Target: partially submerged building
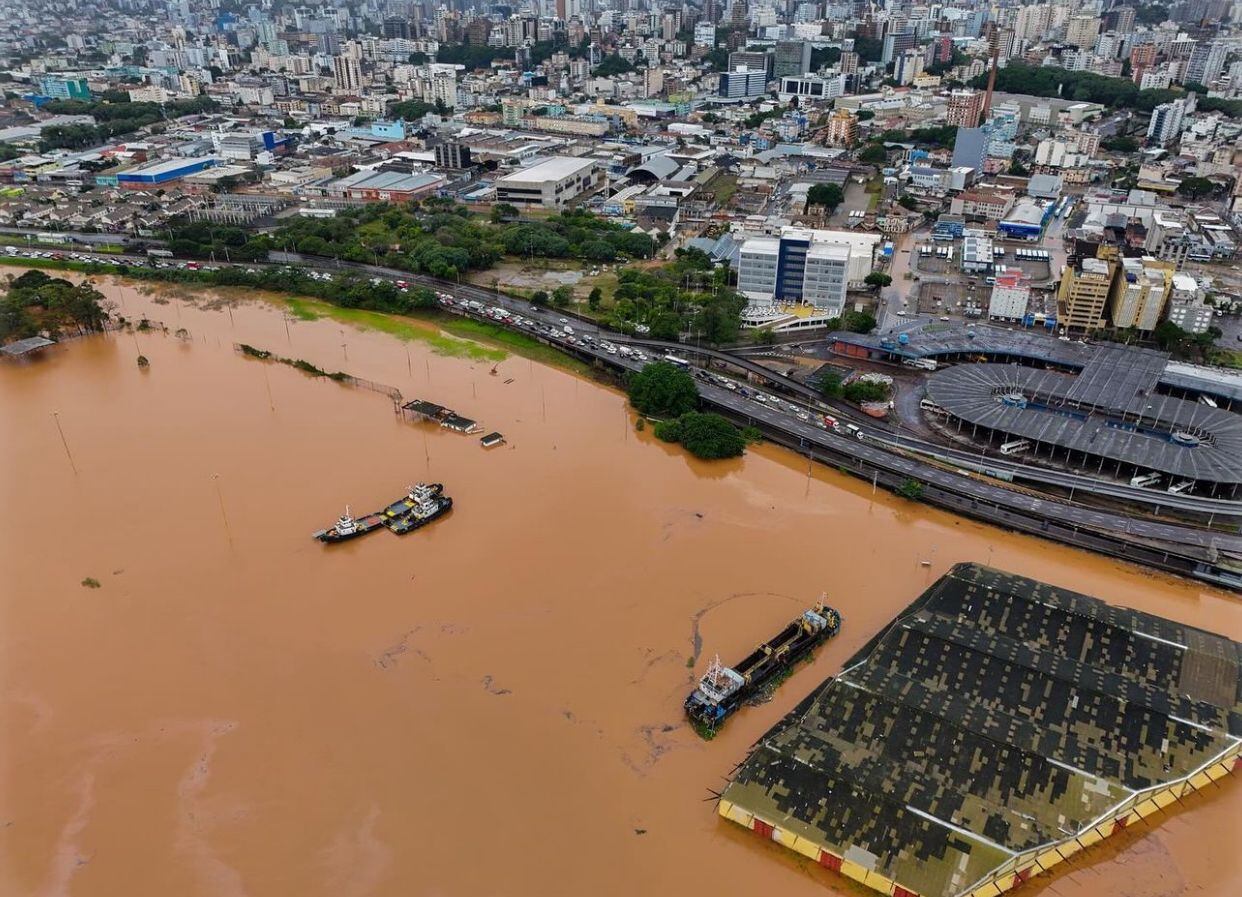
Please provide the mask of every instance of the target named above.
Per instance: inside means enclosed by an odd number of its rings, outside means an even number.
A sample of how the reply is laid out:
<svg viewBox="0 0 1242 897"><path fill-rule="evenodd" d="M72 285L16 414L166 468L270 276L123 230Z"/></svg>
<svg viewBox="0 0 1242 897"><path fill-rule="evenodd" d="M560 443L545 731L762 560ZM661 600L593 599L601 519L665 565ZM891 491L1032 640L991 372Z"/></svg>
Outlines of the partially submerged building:
<svg viewBox="0 0 1242 897"><path fill-rule="evenodd" d="M1231 772L1242 751L1242 645L1221 636L980 565L962 563L943 576L859 651L841 674L823 684L762 738L719 800L719 815L893 897L994 897Z"/></svg>

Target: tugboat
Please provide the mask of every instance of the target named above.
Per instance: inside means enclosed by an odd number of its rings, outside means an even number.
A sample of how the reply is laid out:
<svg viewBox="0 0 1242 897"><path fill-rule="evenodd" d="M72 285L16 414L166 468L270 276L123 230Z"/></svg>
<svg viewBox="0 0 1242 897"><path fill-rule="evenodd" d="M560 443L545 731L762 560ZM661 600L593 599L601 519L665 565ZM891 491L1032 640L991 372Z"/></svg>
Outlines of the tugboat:
<svg viewBox="0 0 1242 897"><path fill-rule="evenodd" d="M347 505L345 512L332 527L314 533L312 537L326 543L334 543L346 541L373 531L383 524L383 518L378 512L367 515L360 519L353 518Z"/></svg>
<svg viewBox="0 0 1242 897"><path fill-rule="evenodd" d="M687 698L684 704L685 712L700 734L710 738L721 723L747 700L760 693L764 685L780 673L785 672L821 642L836 635L840 631L841 614L821 601L794 620L772 639L760 645L741 662L730 668L722 665L717 655L697 687Z"/></svg>
<svg viewBox="0 0 1242 897"><path fill-rule="evenodd" d="M439 496L443 491L443 485L438 483L429 484L419 483L409 487L405 496L388 506L380 513L387 519L397 518L412 512L420 501L419 495L425 494L433 498Z"/></svg>
<svg viewBox="0 0 1242 897"><path fill-rule="evenodd" d="M420 484L411 488L406 500L411 501L414 506L404 513L396 516L389 516L384 519L384 525L399 536L422 527L450 511L453 505L453 499L442 494L442 485L438 484L429 485Z"/></svg>

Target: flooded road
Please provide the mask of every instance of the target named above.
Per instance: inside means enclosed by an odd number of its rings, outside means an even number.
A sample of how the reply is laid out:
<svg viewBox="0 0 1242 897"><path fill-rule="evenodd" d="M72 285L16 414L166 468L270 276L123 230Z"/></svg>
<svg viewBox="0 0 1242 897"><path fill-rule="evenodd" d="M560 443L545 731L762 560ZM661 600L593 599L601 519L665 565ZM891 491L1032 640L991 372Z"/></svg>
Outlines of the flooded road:
<svg viewBox="0 0 1242 897"><path fill-rule="evenodd" d="M67 343L29 363L0 365L0 748L0 895L282 895L859 894L843 880L716 817L710 798L756 738L955 561L980 561L1216 631L1242 637L1242 604L1234 597L912 505L770 446L709 466L636 431L622 394L523 358L445 357L433 345L331 320L294 320L271 304L157 304L133 287L106 286L125 314L164 321L171 333L115 333ZM1241 783L1225 782L1151 825L1138 826L1022 893L1146 897L1238 894ZM710 744L683 725L680 702L713 653L735 660L826 592L845 627L764 706L742 710ZM506 435L508 445L484 452L476 438L398 420L388 398L238 355L234 341L357 375L448 406ZM309 539L350 504L357 514L383 506L416 480L439 480L456 502L452 515L404 539L382 532L330 549Z"/></svg>

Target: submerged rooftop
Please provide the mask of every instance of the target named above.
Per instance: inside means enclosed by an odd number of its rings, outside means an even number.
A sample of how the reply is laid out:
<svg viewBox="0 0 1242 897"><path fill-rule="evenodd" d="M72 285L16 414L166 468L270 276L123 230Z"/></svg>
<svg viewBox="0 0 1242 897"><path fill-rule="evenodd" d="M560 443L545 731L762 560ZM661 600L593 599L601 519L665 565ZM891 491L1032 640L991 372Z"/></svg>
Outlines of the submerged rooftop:
<svg viewBox="0 0 1242 897"><path fill-rule="evenodd" d="M720 814L886 894L935 897L971 894L992 897L1230 771L1242 747L1242 646L1226 638L978 564L960 564L947 573L857 653L839 676L822 684L761 740L722 795Z"/></svg>

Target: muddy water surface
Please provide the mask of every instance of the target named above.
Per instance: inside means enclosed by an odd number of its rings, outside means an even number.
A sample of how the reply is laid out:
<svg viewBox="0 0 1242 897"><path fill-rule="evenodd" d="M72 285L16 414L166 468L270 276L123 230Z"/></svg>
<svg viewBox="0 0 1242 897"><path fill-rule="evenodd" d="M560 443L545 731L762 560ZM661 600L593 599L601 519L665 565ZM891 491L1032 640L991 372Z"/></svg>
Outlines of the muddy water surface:
<svg viewBox="0 0 1242 897"><path fill-rule="evenodd" d="M1236 598L902 502L782 451L764 447L737 461L704 466L636 431L620 393L517 357L493 363L436 355L427 345L329 320L290 320L269 304L157 304L134 289L106 287L129 315L144 313L190 335L112 334L62 345L33 362L0 367L0 895L416 895L860 893L842 880L719 820L706 801L758 736L951 563L978 560L1239 637L1242 609ZM1027 891L1063 895L1236 895L1242 868L1237 852L1242 789L1230 781L1153 826L1139 827ZM742 710L713 743L702 742L682 724L680 701L713 652L735 660L826 591L845 617L844 630L764 706ZM448 405L507 435L507 446L484 452L473 438L397 420L388 399L237 355L234 340L342 370ZM457 506L448 518L401 540L385 531L329 549L308 538L350 504L356 513L380 507L417 479L444 481Z"/></svg>

